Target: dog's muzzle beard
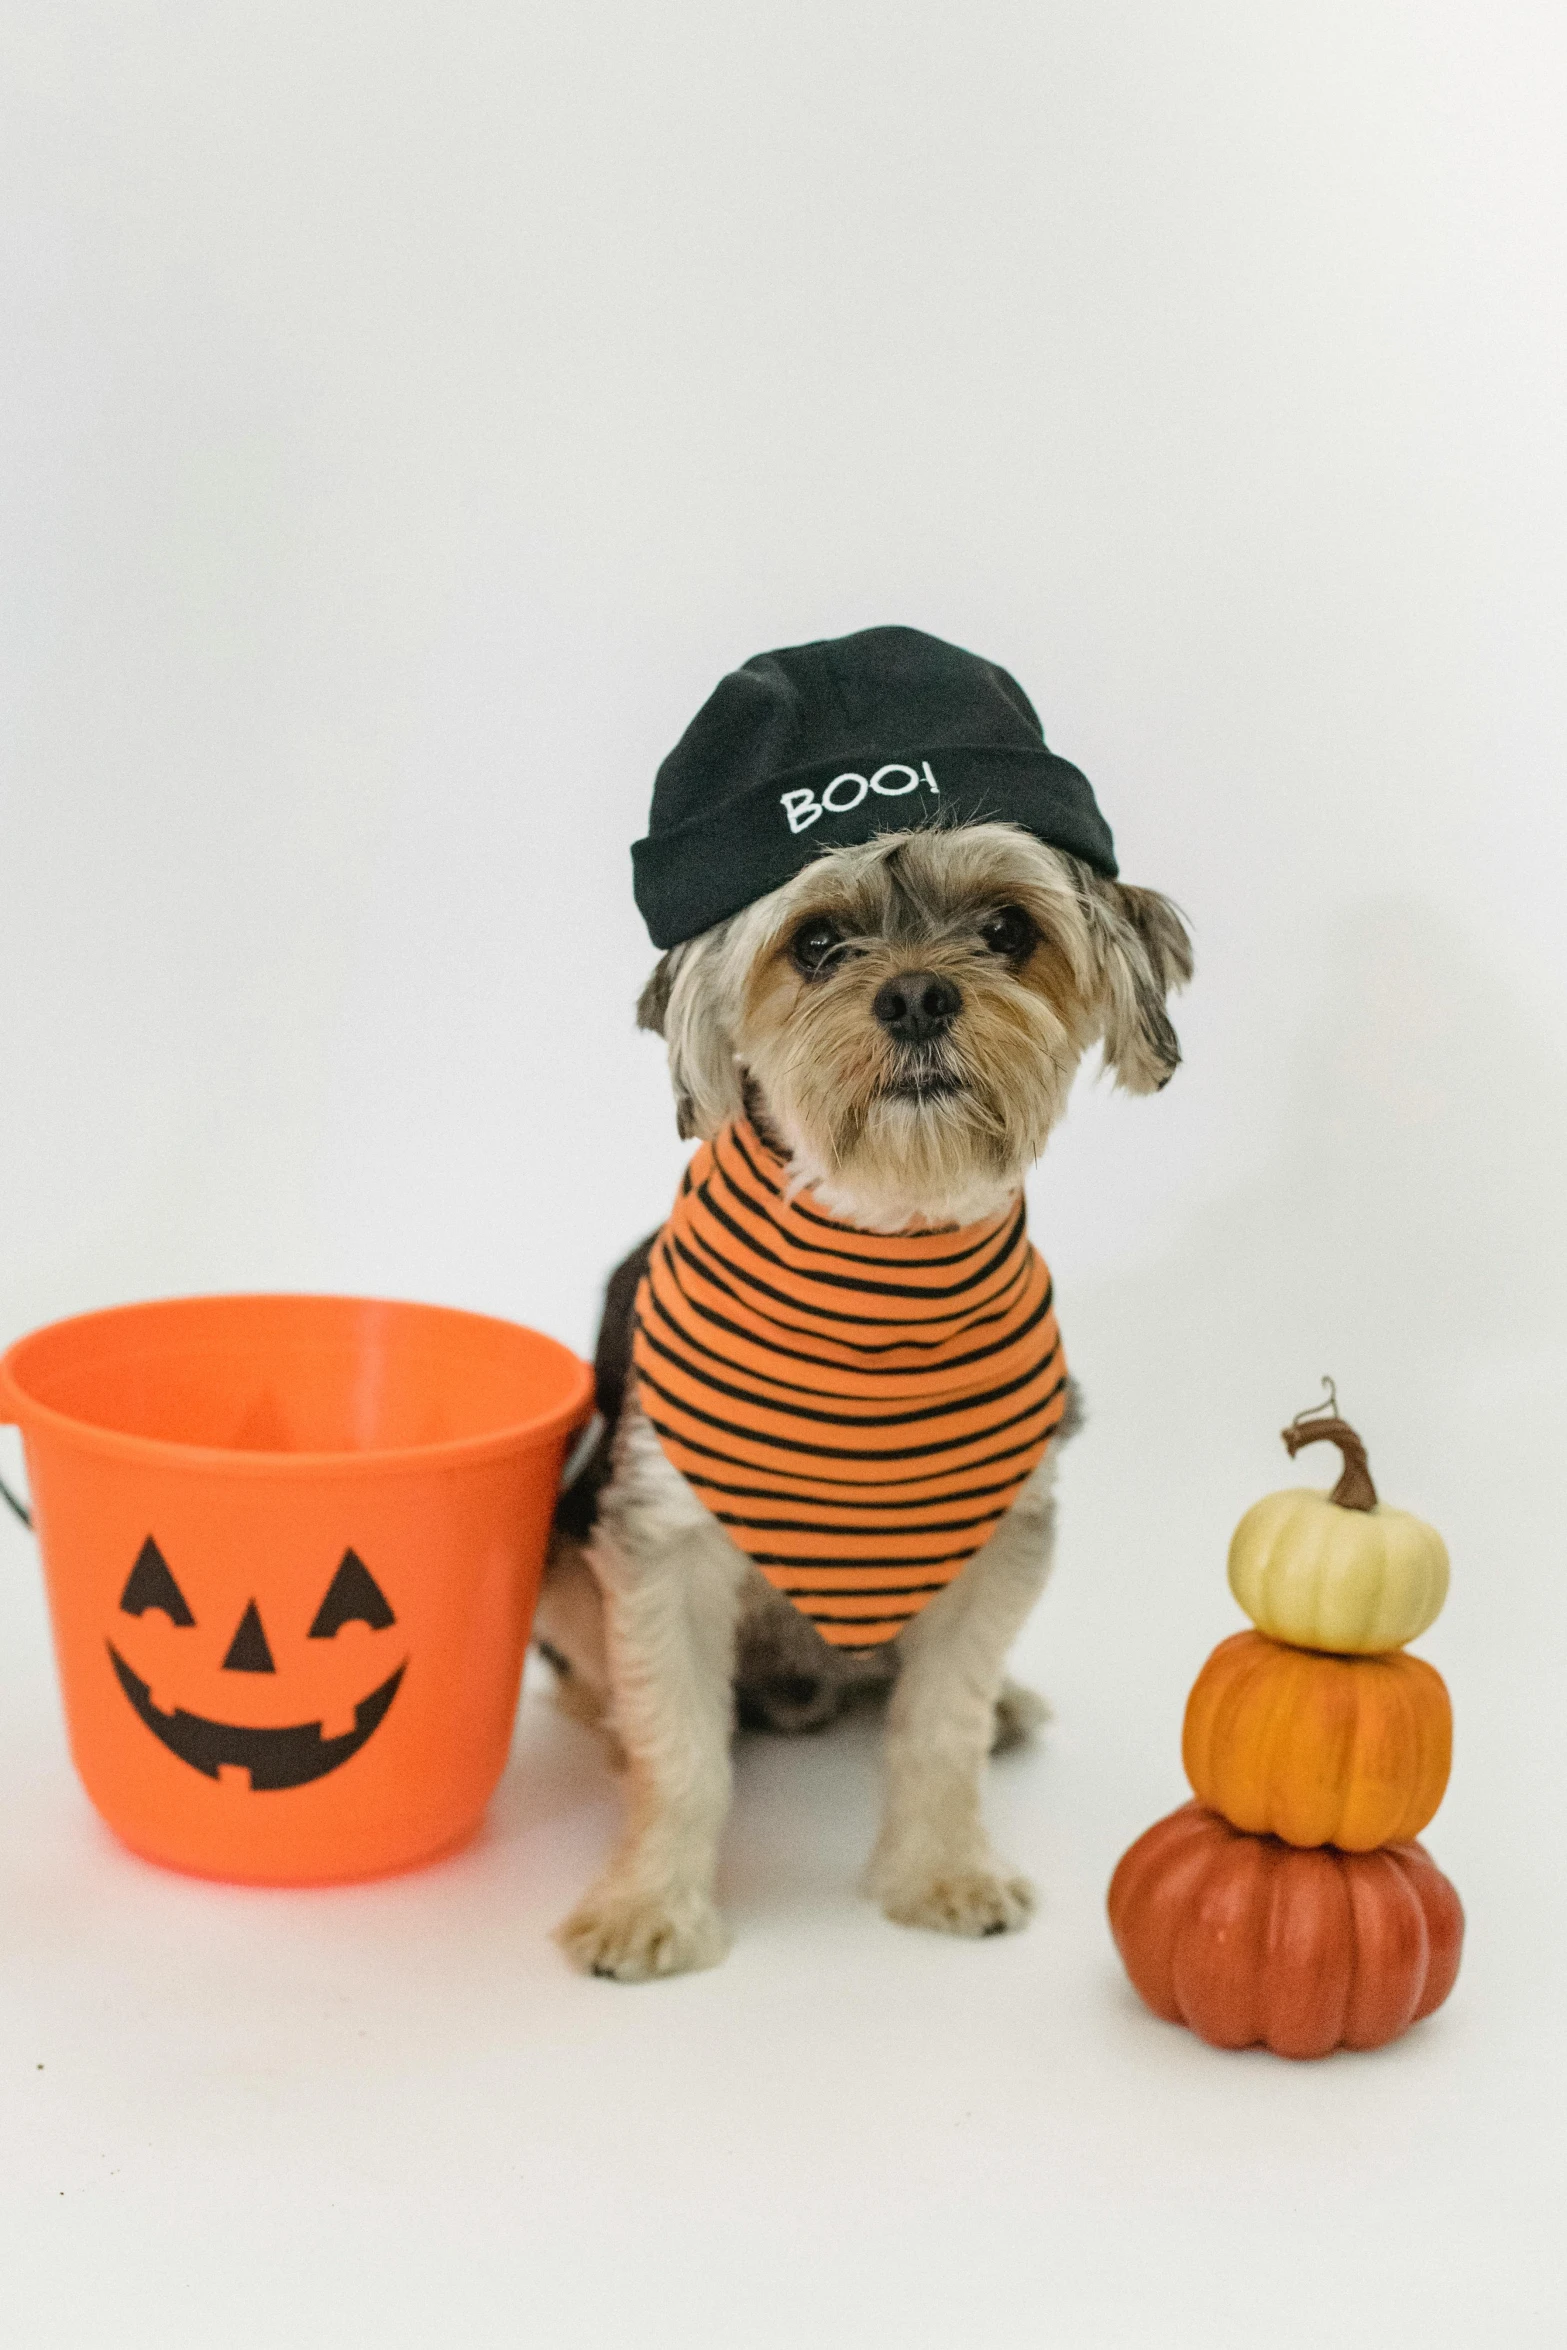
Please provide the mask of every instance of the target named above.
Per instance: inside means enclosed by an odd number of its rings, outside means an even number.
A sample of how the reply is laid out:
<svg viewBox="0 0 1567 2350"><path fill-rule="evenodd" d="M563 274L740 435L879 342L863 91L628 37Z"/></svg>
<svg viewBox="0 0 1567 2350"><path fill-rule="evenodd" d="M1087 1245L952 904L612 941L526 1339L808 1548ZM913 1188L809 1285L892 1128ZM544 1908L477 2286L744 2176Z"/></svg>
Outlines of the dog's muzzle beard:
<svg viewBox="0 0 1567 2350"><path fill-rule="evenodd" d="M966 1079L945 1054L925 1052L917 1049L903 1052L882 1086L880 1098L911 1103L920 1106L960 1094L968 1090Z"/></svg>
<svg viewBox="0 0 1567 2350"><path fill-rule="evenodd" d="M871 1004L872 1016L886 1036L894 1062L882 1090L893 1098L923 1103L962 1090L963 1078L948 1041L965 1004L962 991L949 976L931 970L903 970L890 975L877 990Z"/></svg>
<svg viewBox="0 0 1567 2350"><path fill-rule="evenodd" d="M835 1205L852 1223L861 1207L875 1222L900 1203L905 1216L959 1221L993 1211L989 1193L1015 1187L1048 1131L1055 1094L1051 1056L1017 1021L986 1027L983 1004L963 1009L936 1034L901 1040L863 1004L812 1004L772 1033L757 1037L747 1064L785 1155L833 1183L849 1187Z"/></svg>
<svg viewBox="0 0 1567 2350"><path fill-rule="evenodd" d="M755 967L767 976L747 1000L737 1056L798 1179L830 1186L833 1213L889 1231L908 1221L965 1222L994 1213L1044 1147L1082 1047L1072 1001L1041 967L1028 978L1004 957L941 937L879 941L867 932L868 942L846 946L802 973L765 946Z"/></svg>
<svg viewBox="0 0 1567 2350"><path fill-rule="evenodd" d="M826 1121L831 1143L831 1163L844 1180L867 1180L876 1188L910 1193L921 1206L944 1199L979 1175L992 1180L1017 1173L1018 1139L1002 1104L991 1099L950 1040L936 1050L906 1048L889 1057L888 1064L858 1099L836 1105Z"/></svg>

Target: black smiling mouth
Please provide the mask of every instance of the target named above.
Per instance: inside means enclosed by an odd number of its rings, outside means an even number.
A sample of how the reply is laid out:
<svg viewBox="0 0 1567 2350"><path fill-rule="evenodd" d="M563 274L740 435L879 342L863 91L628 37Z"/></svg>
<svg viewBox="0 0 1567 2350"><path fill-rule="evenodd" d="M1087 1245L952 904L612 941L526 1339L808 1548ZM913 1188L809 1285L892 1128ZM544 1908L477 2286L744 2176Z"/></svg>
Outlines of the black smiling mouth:
<svg viewBox="0 0 1567 2350"><path fill-rule="evenodd" d="M247 1769L252 1792L303 1786L339 1768L363 1747L388 1713L406 1668L406 1662L355 1707L353 1730L335 1738L324 1738L320 1721L273 1728L252 1728L219 1722L178 1709L167 1715L153 1703L148 1685L134 1674L110 1641L107 1648L123 1691L140 1719L174 1755L211 1779L217 1779L223 1766Z"/></svg>

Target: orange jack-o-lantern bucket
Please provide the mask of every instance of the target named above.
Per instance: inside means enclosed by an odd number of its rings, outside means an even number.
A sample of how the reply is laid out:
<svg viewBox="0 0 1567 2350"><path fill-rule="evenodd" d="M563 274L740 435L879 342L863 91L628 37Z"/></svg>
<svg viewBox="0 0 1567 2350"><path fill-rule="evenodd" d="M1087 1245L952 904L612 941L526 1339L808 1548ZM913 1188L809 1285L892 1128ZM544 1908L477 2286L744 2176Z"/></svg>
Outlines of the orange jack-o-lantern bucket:
<svg viewBox="0 0 1567 2350"><path fill-rule="evenodd" d="M565 1346L519 1326L462 1311L346 1298L263 1295L182 1300L114 1309L55 1324L19 1341L0 1362L0 1419L21 1425L73 1755L92 1802L120 1837L143 1856L196 1873L257 1882L308 1883L367 1876L418 1864L458 1845L476 1829L506 1758L553 1504L567 1447L591 1409L591 1373Z"/></svg>

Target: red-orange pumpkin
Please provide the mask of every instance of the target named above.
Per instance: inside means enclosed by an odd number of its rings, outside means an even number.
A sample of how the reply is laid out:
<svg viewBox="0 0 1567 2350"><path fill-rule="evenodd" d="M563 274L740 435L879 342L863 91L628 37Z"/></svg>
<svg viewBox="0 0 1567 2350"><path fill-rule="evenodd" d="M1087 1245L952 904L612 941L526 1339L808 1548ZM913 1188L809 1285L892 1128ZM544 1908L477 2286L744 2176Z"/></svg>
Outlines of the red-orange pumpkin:
<svg viewBox="0 0 1567 2350"><path fill-rule="evenodd" d="M1317 2058L1340 2046L1364 2050L1381 2046L1442 2004L1457 1977L1464 1917L1455 1891L1418 1843L1401 1843L1365 1855L1296 1847L1236 1830L1193 1802L1150 1828L1123 1856L1112 1879L1108 1902L1112 1933L1133 1985L1154 2012L1222 2048L1264 2044L1282 2057Z"/></svg>

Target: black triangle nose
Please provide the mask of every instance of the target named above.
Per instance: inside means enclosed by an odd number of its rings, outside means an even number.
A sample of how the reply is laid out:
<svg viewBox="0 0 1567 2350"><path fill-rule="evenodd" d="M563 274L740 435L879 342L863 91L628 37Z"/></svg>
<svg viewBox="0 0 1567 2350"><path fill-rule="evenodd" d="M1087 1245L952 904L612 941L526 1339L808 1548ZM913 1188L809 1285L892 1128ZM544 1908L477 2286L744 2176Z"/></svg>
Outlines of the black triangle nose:
<svg viewBox="0 0 1567 2350"><path fill-rule="evenodd" d="M915 971L898 974L884 983L873 1000L872 1011L878 1022L900 1043L926 1044L944 1033L960 1011L963 998L954 982L931 972Z"/></svg>
<svg viewBox="0 0 1567 2350"><path fill-rule="evenodd" d="M263 1628L256 1602L251 1599L223 1661L223 1669L255 1673L274 1673L276 1668Z"/></svg>

